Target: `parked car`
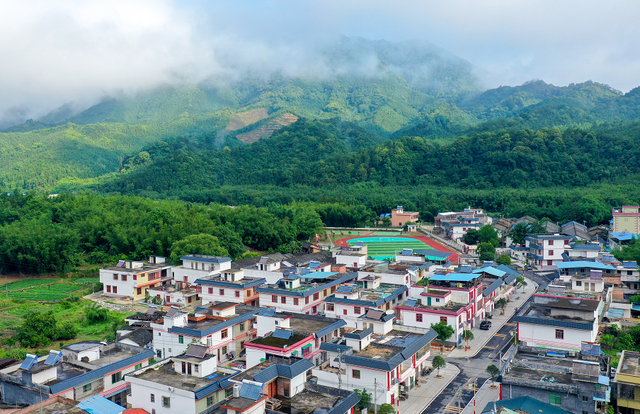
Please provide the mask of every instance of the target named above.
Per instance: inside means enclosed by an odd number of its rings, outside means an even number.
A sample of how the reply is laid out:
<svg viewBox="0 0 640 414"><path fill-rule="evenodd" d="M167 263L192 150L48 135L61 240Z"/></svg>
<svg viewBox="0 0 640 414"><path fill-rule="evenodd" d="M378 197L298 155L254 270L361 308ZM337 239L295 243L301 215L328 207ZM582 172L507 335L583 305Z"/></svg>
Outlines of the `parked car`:
<svg viewBox="0 0 640 414"><path fill-rule="evenodd" d="M491 326L492 322L486 320L481 322L480 327L481 330L489 330L489 329Z"/></svg>

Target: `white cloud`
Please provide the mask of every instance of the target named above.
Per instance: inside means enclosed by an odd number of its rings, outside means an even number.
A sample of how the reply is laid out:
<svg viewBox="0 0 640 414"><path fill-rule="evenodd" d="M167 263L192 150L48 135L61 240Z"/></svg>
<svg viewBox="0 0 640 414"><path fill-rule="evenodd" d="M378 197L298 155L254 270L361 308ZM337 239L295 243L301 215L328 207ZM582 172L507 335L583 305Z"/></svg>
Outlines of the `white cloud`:
<svg viewBox="0 0 640 414"><path fill-rule="evenodd" d="M448 2L357 0L325 0L321 2L228 0L211 2L194 2L129 0L93 1L67 0L49 1L25 0L0 3L0 57L0 118L38 116L65 102L78 101L87 104L112 91L133 91L166 82L195 81L213 74L231 76L245 69L307 74L324 70L317 60L317 46L344 35L396 41L414 39L432 42L466 59L489 74L491 85L516 84L535 78L560 85L592 79L626 91L640 84L640 55L636 53L640 29L635 20L640 10L640 3L631 0L599 1L487 0L483 1L453 0Z"/></svg>

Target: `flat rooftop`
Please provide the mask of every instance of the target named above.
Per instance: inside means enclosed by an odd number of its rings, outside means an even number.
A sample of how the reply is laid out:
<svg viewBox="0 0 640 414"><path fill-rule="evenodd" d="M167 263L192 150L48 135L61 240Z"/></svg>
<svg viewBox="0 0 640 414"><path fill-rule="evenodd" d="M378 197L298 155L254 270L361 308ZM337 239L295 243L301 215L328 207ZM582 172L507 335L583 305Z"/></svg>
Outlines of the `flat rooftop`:
<svg viewBox="0 0 640 414"><path fill-rule="evenodd" d="M380 335L374 334L372 337L372 342L374 343L388 345L405 348L422 337L422 335L417 334L413 334L403 331L395 330L395 329L384 335Z"/></svg>
<svg viewBox="0 0 640 414"><path fill-rule="evenodd" d="M280 396L276 396L282 403L277 411L287 414L310 414L316 412L321 413L329 411L334 406L342 399L341 397L334 395L316 392L306 389L305 390L297 394L292 398L285 398Z"/></svg>
<svg viewBox="0 0 640 414"><path fill-rule="evenodd" d="M570 316L562 314L558 315L552 315L551 312L552 309L544 305L537 304L533 304L523 313L519 316L529 317L558 320L579 322L584 323L592 323L596 317L585 318L577 316Z"/></svg>
<svg viewBox="0 0 640 414"><path fill-rule="evenodd" d="M172 367L174 361L168 360L157 364L158 370L153 367L142 370L136 371L127 375L168 386L174 387L188 391L195 391L223 378L229 376L229 374L218 372L210 373L216 377L211 378L197 377L176 372Z"/></svg>
<svg viewBox="0 0 640 414"><path fill-rule="evenodd" d="M293 317L289 319L291 328L295 332L310 334L314 334L319 331L339 321L339 319L329 318L315 315L295 314L291 314Z"/></svg>
<svg viewBox="0 0 640 414"><path fill-rule="evenodd" d="M199 330L204 330L224 322L235 317L251 312L255 311L258 309L243 305L239 305L235 307L235 313L231 315L225 316L214 316L215 319L207 319L203 321L197 322L189 322L187 326L189 328ZM196 313L201 314L207 314L211 315L211 312L206 313L206 310L203 310Z"/></svg>
<svg viewBox="0 0 640 414"><path fill-rule="evenodd" d="M376 343L370 343L367 347L360 351L355 352L351 355L355 356L374 359L384 361L388 361L395 355L404 350L404 347L402 347Z"/></svg>
<svg viewBox="0 0 640 414"><path fill-rule="evenodd" d="M624 351L624 355L623 364L618 364L617 372L623 374L636 376L640 376L640 353L636 352L628 351Z"/></svg>
<svg viewBox="0 0 640 414"><path fill-rule="evenodd" d="M504 374L505 377L511 377L523 380L537 381L570 385L574 385L574 382L570 373L561 373L544 370L537 370L520 367L511 367L508 373Z"/></svg>
<svg viewBox="0 0 640 414"><path fill-rule="evenodd" d="M566 297L546 296L534 295L534 305L542 305L546 307L560 309L579 310L587 312L593 312L598 309L600 302L596 300L590 300L572 297Z"/></svg>
<svg viewBox="0 0 640 414"><path fill-rule="evenodd" d="M253 339L247 343L252 343L274 347L278 348L282 348L291 346L303 340L309 336L309 335L297 333L294 331L292 335L288 339L275 337L274 336L260 337Z"/></svg>

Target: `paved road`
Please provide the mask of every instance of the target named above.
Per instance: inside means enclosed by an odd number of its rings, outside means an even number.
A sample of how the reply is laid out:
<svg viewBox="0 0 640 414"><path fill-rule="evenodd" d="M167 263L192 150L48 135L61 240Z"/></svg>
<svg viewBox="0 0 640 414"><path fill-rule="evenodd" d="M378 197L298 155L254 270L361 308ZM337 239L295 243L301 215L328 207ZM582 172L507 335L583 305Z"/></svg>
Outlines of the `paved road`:
<svg viewBox="0 0 640 414"><path fill-rule="evenodd" d="M528 270L530 271L525 271L525 277L535 282L539 285L539 289L546 289L548 285L552 280L556 279L558 274L557 271L532 271Z"/></svg>
<svg viewBox="0 0 640 414"><path fill-rule="evenodd" d="M422 414L440 413L444 414L459 413L472 400L474 392L470 387L475 380L478 388L483 384L488 377L486 370L487 366L493 364L500 367L500 351L504 351L508 350L511 337L511 332L515 330L516 326L512 317L484 347L476 356L469 358L448 358L446 363L451 363L455 365L460 369L460 373L452 382L429 406ZM484 407L478 407L478 411Z"/></svg>

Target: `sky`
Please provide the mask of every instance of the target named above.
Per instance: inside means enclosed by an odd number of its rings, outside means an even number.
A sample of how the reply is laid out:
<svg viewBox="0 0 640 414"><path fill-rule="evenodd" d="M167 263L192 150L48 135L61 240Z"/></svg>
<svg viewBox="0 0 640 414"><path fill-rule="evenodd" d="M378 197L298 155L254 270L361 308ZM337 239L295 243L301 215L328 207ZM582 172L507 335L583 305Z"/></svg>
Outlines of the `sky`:
<svg viewBox="0 0 640 414"><path fill-rule="evenodd" d="M118 93L132 93L164 83L189 83L212 77L229 79L246 69L266 73L277 70L300 76L317 71L317 50L342 35L394 41L415 40L430 42L470 62L477 70L487 88L503 85L518 85L535 78L560 86L592 80L625 92L640 85L639 25L640 3L636 0L562 0L454 0L442 1L420 0L329 0L315 1L285 0L211 0L207 1L131 0L22 0L0 2L0 120L0 127L38 117L65 103L84 109L103 97Z"/></svg>

